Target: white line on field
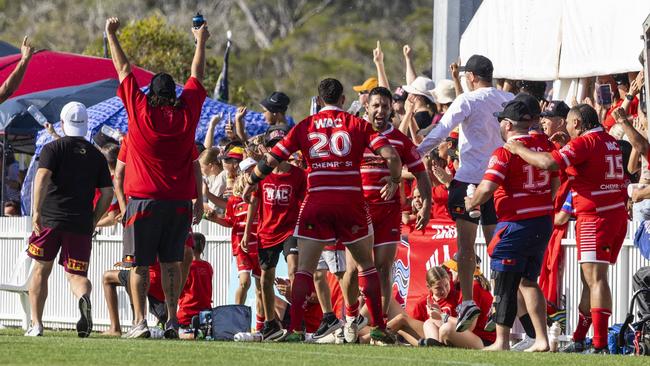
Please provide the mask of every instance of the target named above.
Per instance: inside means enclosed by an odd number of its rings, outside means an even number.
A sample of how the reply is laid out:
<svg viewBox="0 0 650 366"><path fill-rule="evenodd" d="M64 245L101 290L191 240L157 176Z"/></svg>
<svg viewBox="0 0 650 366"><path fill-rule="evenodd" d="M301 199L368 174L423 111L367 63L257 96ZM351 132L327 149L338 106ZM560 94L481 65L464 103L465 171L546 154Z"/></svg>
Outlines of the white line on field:
<svg viewBox="0 0 650 366"><path fill-rule="evenodd" d="M359 359L367 359L391 361L422 362L430 362L431 360L419 358L398 357L380 356L374 356L370 355L360 356L352 354L345 354L325 352L315 351L304 351L292 350L277 348L269 348L253 346L241 346L230 344L221 344L217 343L217 346L221 346L225 348L231 348L247 350L254 350L277 353L278 352L298 354L308 354L317 356L344 357ZM460 361L441 360L435 360L435 364L459 365L478 366L494 366L494 364L486 363L479 363Z"/></svg>

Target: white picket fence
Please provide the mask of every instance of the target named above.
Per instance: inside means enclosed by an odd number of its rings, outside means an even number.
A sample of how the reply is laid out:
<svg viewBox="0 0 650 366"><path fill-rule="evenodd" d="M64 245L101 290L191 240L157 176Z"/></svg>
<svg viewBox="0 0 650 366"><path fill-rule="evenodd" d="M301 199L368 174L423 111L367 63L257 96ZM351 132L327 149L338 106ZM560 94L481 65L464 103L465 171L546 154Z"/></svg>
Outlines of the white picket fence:
<svg viewBox="0 0 650 366"><path fill-rule="evenodd" d="M104 271L113 268L113 264L121 259L122 241L122 228L118 226L110 228L104 228L94 241L89 273L89 277L94 286L92 294L93 316L97 331L107 328L110 322L102 288L102 275ZM208 222L203 222L194 230L205 234L207 241L204 257L214 267L213 299L215 306L226 304L229 297L230 280L232 281L230 268L232 261L229 230ZM650 265L650 261L644 259L633 245L633 238L638 224L630 222L628 228L628 234L617 264L610 269L609 278L613 294L614 304L612 322L622 322L626 314L632 293L631 277L639 268ZM56 265L49 280L49 295L44 313L45 327L62 328L73 328L79 318L76 303L70 291L62 269ZM4 282L9 278L16 259L21 251L25 250L31 229L30 217L11 218L3 216L0 220L0 282ZM562 242L566 252L566 267L561 288L566 297L566 303L568 319L568 330L573 329L577 320L577 308L581 286L574 232L571 228L569 237ZM24 315L17 295L0 291L0 324L11 326L19 326ZM120 318L126 326L132 316L127 295L122 288L118 288ZM486 246L479 229L477 252L484 260L482 264L484 273L489 276L489 263Z"/></svg>

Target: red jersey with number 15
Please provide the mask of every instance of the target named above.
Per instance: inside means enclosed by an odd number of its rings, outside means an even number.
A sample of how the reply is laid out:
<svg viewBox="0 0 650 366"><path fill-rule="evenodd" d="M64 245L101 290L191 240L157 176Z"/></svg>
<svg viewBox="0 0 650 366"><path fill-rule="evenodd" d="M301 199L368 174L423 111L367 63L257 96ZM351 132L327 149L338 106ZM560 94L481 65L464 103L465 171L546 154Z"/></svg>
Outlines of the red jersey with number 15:
<svg viewBox="0 0 650 366"><path fill-rule="evenodd" d="M574 194L573 202L577 216L586 215L597 215L601 212L625 208L625 193L623 159L618 142L600 127L599 127L588 131L571 141L558 151L553 151L552 155L560 169L566 169Z"/></svg>
<svg viewBox="0 0 650 366"><path fill-rule="evenodd" d="M521 157L514 155L503 147L496 149L490 159L483 179L490 181L499 185L493 196L497 216L499 221L516 221L553 214L553 202L551 192L551 177L557 177L558 173L536 168L524 161ZM541 152L553 152L553 145L547 140L534 137L530 135L523 135L510 138L509 141L516 140L521 142L530 150Z"/></svg>
<svg viewBox="0 0 650 366"><path fill-rule="evenodd" d="M369 123L338 108L329 106L322 109L316 114L308 117L296 125L283 140L276 144L271 153L283 160L288 159L293 152L300 150L306 161L307 167L308 194L312 203L351 203L350 197L362 197L362 188L360 172L360 166L365 148L369 148L373 151L390 144L382 134L373 130Z"/></svg>
<svg viewBox="0 0 650 366"><path fill-rule="evenodd" d="M365 199L370 203L394 203L400 201L399 193L394 196L390 201L385 201L381 196L380 192L384 184L381 180L386 177L390 177L390 172L384 159L367 149L364 154L364 158L361 165L361 174ZM391 125L383 134L398 153L404 166L406 166L411 173L418 173L426 170L416 147L410 139Z"/></svg>

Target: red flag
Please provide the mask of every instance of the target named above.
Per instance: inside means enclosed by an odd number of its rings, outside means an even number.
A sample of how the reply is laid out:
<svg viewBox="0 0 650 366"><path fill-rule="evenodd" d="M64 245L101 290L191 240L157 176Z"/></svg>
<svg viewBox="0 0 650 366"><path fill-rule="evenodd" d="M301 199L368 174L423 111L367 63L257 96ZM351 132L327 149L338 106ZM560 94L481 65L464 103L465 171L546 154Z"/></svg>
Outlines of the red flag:
<svg viewBox="0 0 650 366"><path fill-rule="evenodd" d="M562 240L566 235L568 224L560 226L554 226L552 234L543 259L539 282L540 287L547 301L547 312L549 315L557 312L561 306L560 301L559 286L564 265L564 253L562 247Z"/></svg>

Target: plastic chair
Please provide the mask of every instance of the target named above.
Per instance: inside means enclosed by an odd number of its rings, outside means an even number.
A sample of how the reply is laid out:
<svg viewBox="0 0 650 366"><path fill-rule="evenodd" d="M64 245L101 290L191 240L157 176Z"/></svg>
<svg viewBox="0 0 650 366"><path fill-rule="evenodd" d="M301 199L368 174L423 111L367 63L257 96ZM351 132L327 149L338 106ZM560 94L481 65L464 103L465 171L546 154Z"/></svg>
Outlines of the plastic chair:
<svg viewBox="0 0 650 366"><path fill-rule="evenodd" d="M23 329L27 330L30 324L31 312L28 290L28 286L32 273L32 264L33 260L28 256L26 251L22 251L19 255L14 266L9 282L5 283L0 283L0 291L4 291L19 294L21 303L24 313L22 324Z"/></svg>

